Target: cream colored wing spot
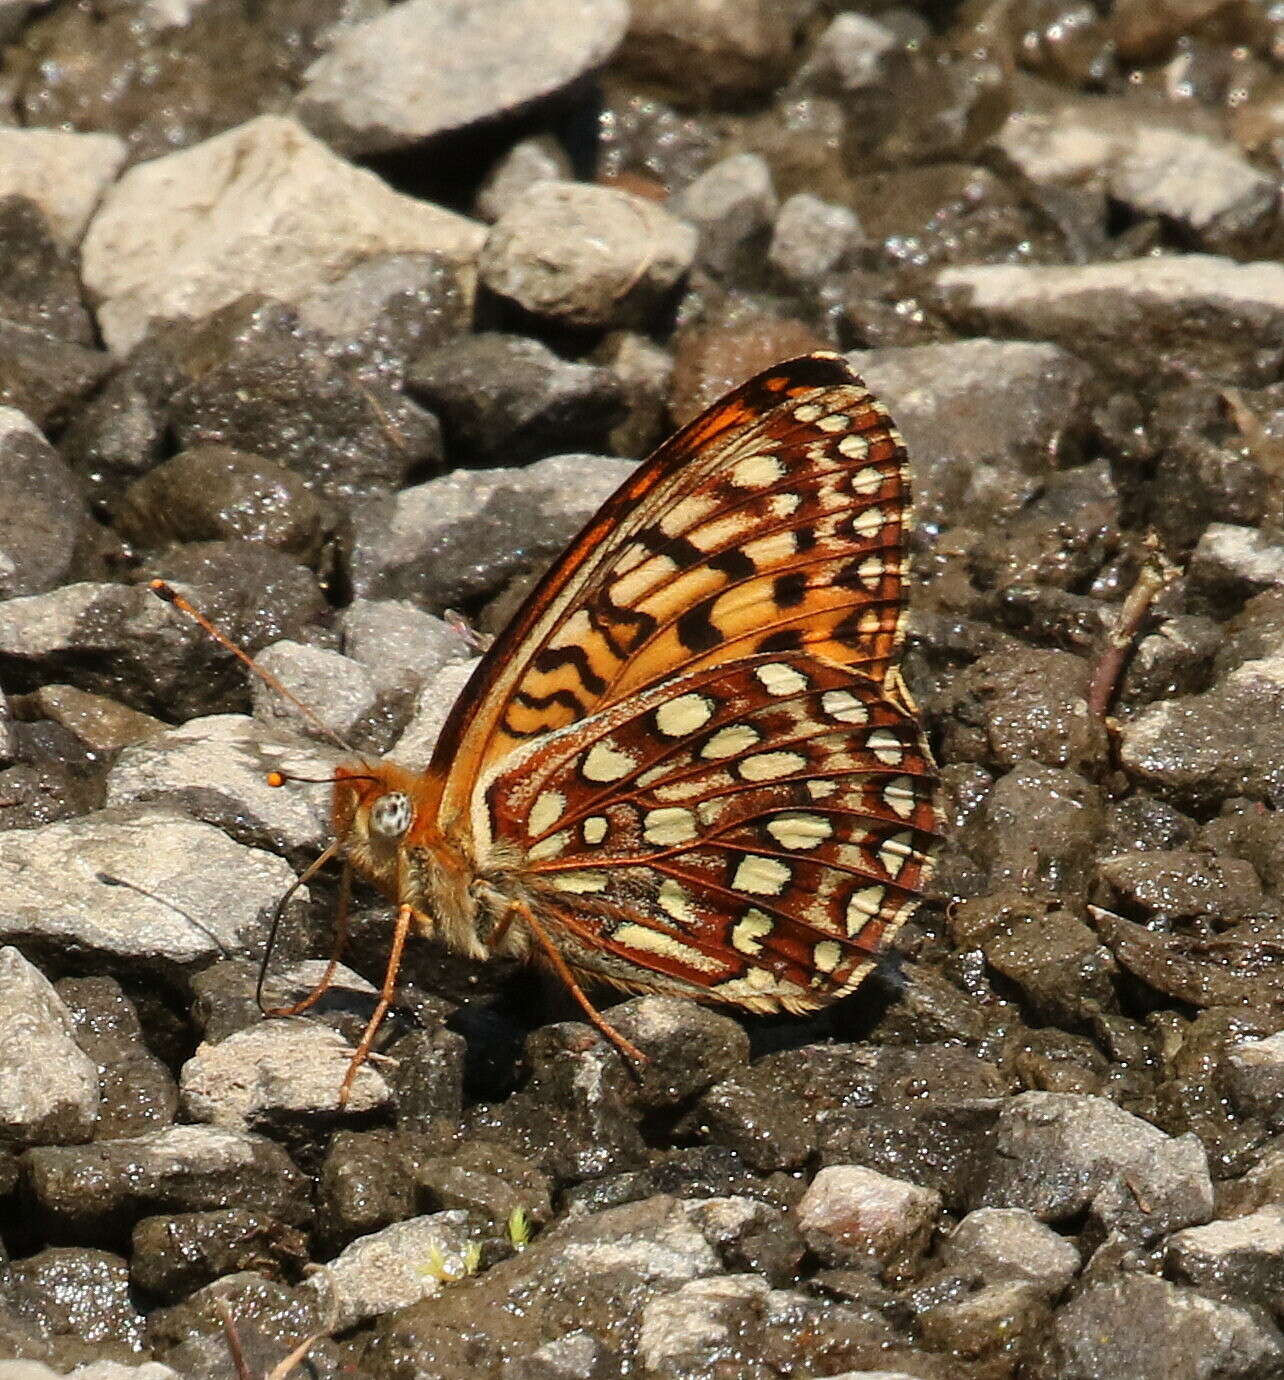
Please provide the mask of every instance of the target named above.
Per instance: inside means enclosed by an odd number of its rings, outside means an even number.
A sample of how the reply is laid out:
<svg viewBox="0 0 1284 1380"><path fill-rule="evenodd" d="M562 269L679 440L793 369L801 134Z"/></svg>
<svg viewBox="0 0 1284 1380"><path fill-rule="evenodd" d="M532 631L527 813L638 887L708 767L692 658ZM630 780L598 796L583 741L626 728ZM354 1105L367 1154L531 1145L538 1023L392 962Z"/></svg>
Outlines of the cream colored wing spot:
<svg viewBox="0 0 1284 1380"><path fill-rule="evenodd" d="M607 834L609 826L608 818L598 815L585 818L582 827L582 832L585 843L594 846L600 844Z"/></svg>
<svg viewBox="0 0 1284 1380"><path fill-rule="evenodd" d="M785 492L770 496L769 502L769 510L772 516L779 519L786 518L793 515L802 504L802 496L794 492Z"/></svg>
<svg viewBox="0 0 1284 1380"><path fill-rule="evenodd" d="M910 859L916 856L912 834L905 832L886 839L878 850L879 861L889 876L895 879Z"/></svg>
<svg viewBox="0 0 1284 1380"><path fill-rule="evenodd" d="M647 842L660 847L674 846L690 841L698 836L699 830L695 816L690 810L677 807L663 807L648 811L643 820L643 835Z"/></svg>
<svg viewBox="0 0 1284 1380"><path fill-rule="evenodd" d="M672 879L665 879L657 892L657 901L661 909L673 919L682 924L691 925L697 923L698 917L692 905L689 893L677 882Z"/></svg>
<svg viewBox="0 0 1284 1380"><path fill-rule="evenodd" d="M833 824L823 816L799 812L782 814L771 820L766 826L766 831L780 846L792 851L814 849L833 835Z"/></svg>
<svg viewBox="0 0 1284 1380"><path fill-rule="evenodd" d="M727 965L663 931L654 930L640 924L630 922L618 926L610 936L615 943L639 952L661 956L697 970L711 972L723 971Z"/></svg>
<svg viewBox="0 0 1284 1380"><path fill-rule="evenodd" d="M792 871L788 864L776 859L751 854L746 856L739 862L731 884L735 889L752 894L778 895L786 889L792 878Z"/></svg>
<svg viewBox="0 0 1284 1380"><path fill-rule="evenodd" d="M543 834L557 822L564 815L566 804L566 797L560 792L553 790L546 790L536 797L528 817L528 829L531 835L537 836Z"/></svg>
<svg viewBox="0 0 1284 1380"><path fill-rule="evenodd" d="M869 556L857 566L857 575L861 582L869 589L876 589L887 569L885 562L879 556Z"/></svg>
<svg viewBox="0 0 1284 1380"><path fill-rule="evenodd" d="M783 478L785 474L784 465L776 456L761 452L747 456L733 466L729 475L730 482L738 488L754 489L768 487Z"/></svg>
<svg viewBox="0 0 1284 1380"><path fill-rule="evenodd" d="M873 536L879 532L887 522L887 515L880 509L876 507L871 507L856 514L852 521L851 526L853 534L859 538L865 538Z"/></svg>
<svg viewBox="0 0 1284 1380"><path fill-rule="evenodd" d="M803 424L810 424L816 422L824 413L824 409L813 403L805 403L796 407L793 411L793 416L795 420Z"/></svg>
<svg viewBox="0 0 1284 1380"><path fill-rule="evenodd" d="M815 800L820 800L832 796L838 789L837 783L831 780L817 779L810 779L805 784L809 795Z"/></svg>
<svg viewBox="0 0 1284 1380"><path fill-rule="evenodd" d="M846 909L846 922L849 936L855 936L872 919L877 918L881 913L887 889L880 885L876 885L859 889L849 898Z"/></svg>
<svg viewBox="0 0 1284 1380"><path fill-rule="evenodd" d="M713 701L700 694L688 693L677 697L661 705L655 712L656 727L662 735L672 738L682 738L690 736L703 727L713 717L716 707Z"/></svg>
<svg viewBox="0 0 1284 1380"><path fill-rule="evenodd" d="M797 694L806 690L810 683L804 674L791 665L773 662L758 667L755 671L756 677L769 694L779 697Z"/></svg>
<svg viewBox="0 0 1284 1380"><path fill-rule="evenodd" d="M742 779L755 782L768 781L803 771L808 765L806 758L800 754L786 751L758 754L745 758L738 763L736 769Z"/></svg>
<svg viewBox="0 0 1284 1380"><path fill-rule="evenodd" d="M721 729L712 735L699 751L700 758L707 760L718 760L733 756L754 746L761 740L761 733L750 725L736 724Z"/></svg>
<svg viewBox="0 0 1284 1380"><path fill-rule="evenodd" d="M774 930L774 920L756 908L749 908L734 926L731 933L733 947L739 952L751 956L760 953L763 948L762 939Z"/></svg>
<svg viewBox="0 0 1284 1380"><path fill-rule="evenodd" d="M865 437L857 433L852 433L842 438L837 445L838 452L847 459L856 460L864 459L868 455L869 447L868 442ZM869 470L862 470L856 477L862 474L868 474ZM873 469L873 473L881 478L877 469ZM855 487L855 477L852 485Z"/></svg>
<svg viewBox="0 0 1284 1380"><path fill-rule="evenodd" d="M884 765L893 766L898 764L903 760L905 753L904 745L896 735L883 728L879 728L872 731L865 740L865 747Z"/></svg>
<svg viewBox="0 0 1284 1380"><path fill-rule="evenodd" d="M830 413L819 418L816 424L821 431L831 434L849 430L852 425L853 419L845 413Z"/></svg>
<svg viewBox="0 0 1284 1380"><path fill-rule="evenodd" d="M620 751L605 742L599 742L586 754L581 765L581 772L585 779L597 783L609 783L619 780L629 773L637 764L636 759L630 754Z"/></svg>
<svg viewBox="0 0 1284 1380"><path fill-rule="evenodd" d="M913 778L902 776L894 779L885 786L882 792L882 799L899 818L909 818L914 812L917 802Z"/></svg>
<svg viewBox="0 0 1284 1380"><path fill-rule="evenodd" d="M550 835L531 846L527 852L527 860L534 862L543 861L560 856L566 851L570 841L566 831L560 831Z"/></svg>
<svg viewBox="0 0 1284 1380"><path fill-rule="evenodd" d="M854 694L846 690L838 689L824 692L821 697L821 708L828 717L840 722L850 724L862 724L868 721L868 710L864 703Z"/></svg>
<svg viewBox="0 0 1284 1380"><path fill-rule="evenodd" d="M605 875L595 872L568 872L550 874L548 883L556 889L577 894L595 893L605 890L609 882Z"/></svg>
<svg viewBox="0 0 1284 1380"><path fill-rule="evenodd" d="M816 944L813 950L813 965L819 973L828 973L833 971L841 960L843 951L841 945L831 940L825 940Z"/></svg>

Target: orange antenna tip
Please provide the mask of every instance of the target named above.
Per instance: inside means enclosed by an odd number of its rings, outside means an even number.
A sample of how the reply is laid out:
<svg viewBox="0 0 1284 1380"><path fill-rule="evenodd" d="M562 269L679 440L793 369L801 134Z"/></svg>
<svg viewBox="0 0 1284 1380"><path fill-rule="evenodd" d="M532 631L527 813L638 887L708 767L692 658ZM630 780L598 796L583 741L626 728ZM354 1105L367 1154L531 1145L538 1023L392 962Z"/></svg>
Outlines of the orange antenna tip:
<svg viewBox="0 0 1284 1380"><path fill-rule="evenodd" d="M283 773L275 771L269 771L266 775L266 781L269 786L274 788L284 786L288 778Z"/></svg>

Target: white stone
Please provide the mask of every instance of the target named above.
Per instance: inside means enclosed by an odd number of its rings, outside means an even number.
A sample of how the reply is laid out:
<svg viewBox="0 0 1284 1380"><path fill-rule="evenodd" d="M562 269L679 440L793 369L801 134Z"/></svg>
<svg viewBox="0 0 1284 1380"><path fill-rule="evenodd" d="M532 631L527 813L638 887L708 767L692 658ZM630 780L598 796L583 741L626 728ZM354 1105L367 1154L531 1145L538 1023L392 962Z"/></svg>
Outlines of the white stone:
<svg viewBox="0 0 1284 1380"><path fill-rule="evenodd" d="M320 851L330 843L330 790L322 785L292 782L276 789L267 783L268 772L279 770L307 777L327 777L344 757L338 751L260 723L244 715L216 715L196 719L123 749L107 780L107 804L118 805L173 796L206 821L221 824L259 822L264 842L283 851Z"/></svg>
<svg viewBox="0 0 1284 1380"><path fill-rule="evenodd" d="M941 1196L933 1190L899 1180L859 1165L831 1165L819 1170L796 1207L796 1223L814 1250L833 1260L850 1263L866 1259L884 1268L896 1267L923 1250L942 1207Z"/></svg>
<svg viewBox="0 0 1284 1380"><path fill-rule="evenodd" d="M469 655L469 646L464 636L444 620L426 612L407 600L356 599L341 616L346 654L366 666L381 684L405 677L422 682Z"/></svg>
<svg viewBox="0 0 1284 1380"><path fill-rule="evenodd" d="M109 192L85 235L82 260L84 281L102 302L98 317L109 347L124 353L144 335L149 318L199 317L249 292L294 301L344 275L358 262L383 254L433 252L464 268L466 289L471 291L472 269L485 235L484 228L462 216L394 191L372 173L345 162L291 119L265 114L196 145L132 167Z"/></svg>
<svg viewBox="0 0 1284 1380"><path fill-rule="evenodd" d="M98 1065L75 1044L73 1017L49 980L14 947L0 948L0 1099L0 1139L11 1145L74 1143L89 1140L100 1102Z"/></svg>
<svg viewBox="0 0 1284 1380"><path fill-rule="evenodd" d="M74 248L80 241L86 225L105 191L116 177L127 153L125 143L113 134L79 133L53 128L0 128L0 197L25 196L40 207L55 239L66 249Z"/></svg>
<svg viewBox="0 0 1284 1380"><path fill-rule="evenodd" d="M451 663L427 681L418 693L410 722L387 755L392 760L413 770L423 770L427 765L446 719L478 664L477 658L469 661Z"/></svg>
<svg viewBox="0 0 1284 1380"><path fill-rule="evenodd" d="M437 1295L448 1284L440 1275L465 1275L465 1250L470 1240L466 1211L453 1210L402 1221L351 1242L323 1271L311 1276L302 1287L317 1292L323 1313L332 1298L337 1308L336 1331L343 1331L360 1322Z"/></svg>
<svg viewBox="0 0 1284 1380"><path fill-rule="evenodd" d="M202 1043L181 1070L180 1093L184 1110L189 1119L231 1130L252 1131L283 1117L297 1118L335 1113L340 1086L348 1070L354 1049L337 1032L314 1021L300 1018L266 1021L237 1032L215 1044ZM391 1098L390 1088L369 1059L358 1069L345 1110L351 1116L386 1108Z"/></svg>
<svg viewBox="0 0 1284 1380"><path fill-rule="evenodd" d="M247 956L258 952L265 934L264 916L295 880L294 872L282 858L233 842L221 831L163 806L140 805L106 810L33 829L0 834L0 941L30 941L58 951L102 954L117 959L145 959L186 967L227 956Z"/></svg>
<svg viewBox="0 0 1284 1380"><path fill-rule="evenodd" d="M256 660L338 737L347 738L375 709L378 699L378 687L370 670L359 661L331 649L315 647L285 639L258 652ZM301 733L327 743L329 736L268 684L256 678L250 684L255 717L264 723L286 725Z"/></svg>
<svg viewBox="0 0 1284 1380"><path fill-rule="evenodd" d="M407 0L376 19L347 31L307 71L295 107L301 118L336 147L351 153L394 149L494 118L554 93L606 61L622 39L629 15L626 0Z"/></svg>

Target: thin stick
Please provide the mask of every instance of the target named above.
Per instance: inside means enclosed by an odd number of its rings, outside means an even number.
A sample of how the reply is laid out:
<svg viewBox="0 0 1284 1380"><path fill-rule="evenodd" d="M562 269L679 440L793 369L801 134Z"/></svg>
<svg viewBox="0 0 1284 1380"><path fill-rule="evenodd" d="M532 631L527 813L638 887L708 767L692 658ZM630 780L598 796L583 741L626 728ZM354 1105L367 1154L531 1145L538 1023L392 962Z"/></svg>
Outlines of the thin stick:
<svg viewBox="0 0 1284 1380"><path fill-rule="evenodd" d="M403 903L398 907L396 925L379 1000L350 1062L339 1091L338 1105L341 1110L346 1107L353 1084L361 1066L365 1063L382 1022L391 1006L396 994L396 981L413 913L411 906Z"/></svg>
<svg viewBox="0 0 1284 1380"><path fill-rule="evenodd" d="M1145 616L1154 600L1172 579L1175 573L1157 550L1152 548L1133 586L1121 605L1113 626L1107 634L1105 647L1095 666L1087 695L1088 712L1099 720L1104 720L1116 690L1129 651Z"/></svg>
<svg viewBox="0 0 1284 1380"><path fill-rule="evenodd" d="M265 1380L285 1380L291 1370L303 1361L313 1345L334 1332L338 1321L338 1301L333 1274L324 1267L317 1267L325 1271L328 1288L326 1317L320 1328L302 1340L266 1375Z"/></svg>
<svg viewBox="0 0 1284 1380"><path fill-rule="evenodd" d="M162 579L153 579L148 586L152 592L190 618L212 638L237 658L255 675L297 710L316 729L331 739L346 752L357 755L355 749L318 715L298 698L275 676L264 668L248 653L220 630L182 595Z"/></svg>
<svg viewBox="0 0 1284 1380"><path fill-rule="evenodd" d="M334 939L331 954L321 978L301 1000L287 1007L265 1008L262 1003L262 995L270 951L270 941L261 964L257 992L260 1008L268 1017L286 1017L298 1015L308 1010L317 1003L332 984L335 971L346 946L351 892L351 865L345 862L341 875ZM305 878L313 874L324 861L337 850L337 845L333 845L304 875Z"/></svg>
<svg viewBox="0 0 1284 1380"><path fill-rule="evenodd" d="M253 1380L243 1350L233 1314L229 1305L225 1299L217 1298L215 1302L220 1313L229 1350L238 1380Z"/></svg>
<svg viewBox="0 0 1284 1380"><path fill-rule="evenodd" d="M553 968L587 1016L592 1025L597 1029L627 1058L640 1065L647 1065L650 1061L648 1057L614 1028L597 1010L582 989L569 966L527 903L515 900L510 907L527 926Z"/></svg>

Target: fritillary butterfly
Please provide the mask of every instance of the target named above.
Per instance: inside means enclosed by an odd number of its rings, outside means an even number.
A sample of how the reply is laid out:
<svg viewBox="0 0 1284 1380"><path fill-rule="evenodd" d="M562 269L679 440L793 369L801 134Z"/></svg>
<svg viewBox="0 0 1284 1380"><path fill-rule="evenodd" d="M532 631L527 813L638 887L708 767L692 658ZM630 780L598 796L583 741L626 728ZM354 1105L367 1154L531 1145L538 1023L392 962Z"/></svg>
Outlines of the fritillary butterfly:
<svg viewBox="0 0 1284 1380"><path fill-rule="evenodd" d="M409 934L428 935L475 959L497 952L544 961L562 976L593 1022L627 1054L643 1058L591 1005L581 981L726 1003L757 1012L808 1012L854 990L919 901L936 840L935 767L896 665L903 637L909 486L905 450L887 412L838 354L817 353L777 365L735 389L652 453L575 539L480 662L421 775L384 761L339 768L333 791L334 851L397 904L397 923L381 999L345 1079L345 1094L394 995L397 967Z"/></svg>

